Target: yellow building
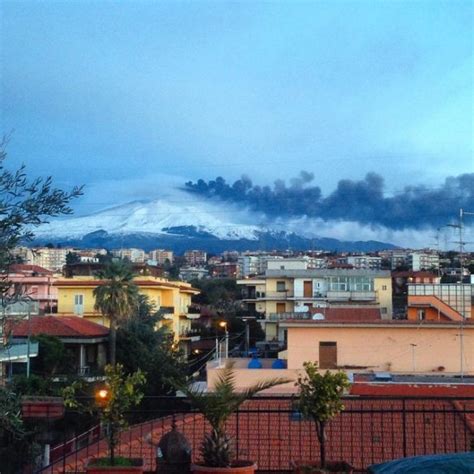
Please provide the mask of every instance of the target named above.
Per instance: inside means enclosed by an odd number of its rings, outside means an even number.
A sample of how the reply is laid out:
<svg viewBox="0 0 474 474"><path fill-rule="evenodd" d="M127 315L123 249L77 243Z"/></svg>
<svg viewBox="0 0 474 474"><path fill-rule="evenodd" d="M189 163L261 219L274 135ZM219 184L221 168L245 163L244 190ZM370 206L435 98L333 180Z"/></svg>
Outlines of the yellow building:
<svg viewBox="0 0 474 474"><path fill-rule="evenodd" d="M138 287L141 294L146 295L154 306L164 314L164 318L159 325L169 327L174 334L176 339L186 339L189 335L192 319L198 319L200 315L189 312L192 296L200 292L187 283L148 276L138 276L133 280ZM104 316L94 309L95 304L94 289L103 282L88 276L77 276L72 278L67 278L56 281L55 285L58 289L58 315L74 315L83 317L100 324L108 326L109 322Z"/></svg>
<svg viewBox="0 0 474 474"><path fill-rule="evenodd" d="M291 318L294 313L297 317L303 313L314 314L325 308L344 307L378 308L381 319L392 319L392 285L390 271L359 269L329 269L283 268L284 259L280 269L269 268L263 276L255 278L238 280L237 283L242 286L243 301L248 311L260 318L265 328L267 340L284 340L284 331L280 330L278 322L283 319Z"/></svg>

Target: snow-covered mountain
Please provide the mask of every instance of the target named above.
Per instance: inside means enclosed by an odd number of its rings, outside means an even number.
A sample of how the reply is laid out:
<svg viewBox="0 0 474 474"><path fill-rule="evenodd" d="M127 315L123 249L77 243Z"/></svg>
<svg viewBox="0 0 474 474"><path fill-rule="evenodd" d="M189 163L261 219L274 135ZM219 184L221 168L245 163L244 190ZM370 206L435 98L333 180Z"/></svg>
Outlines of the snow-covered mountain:
<svg viewBox="0 0 474 474"><path fill-rule="evenodd" d="M201 201L194 201L190 203L179 201L174 202L164 199L150 201L136 201L97 212L86 216L57 220L41 227L35 232L38 238L50 237L66 239L78 238L97 231L104 230L110 234L173 234L173 228L179 229L193 227L199 232L209 234L219 239L228 240L241 239L258 240L258 232L262 230L259 226L243 224L240 219L236 219L238 212L215 204Z"/></svg>
<svg viewBox="0 0 474 474"><path fill-rule="evenodd" d="M324 237L315 233L315 229L321 228L319 223L306 220L281 220L270 222L262 216L223 202L197 198L184 193L179 193L150 201L135 201L83 216L58 219L36 230L36 243L52 242L81 247L140 247L146 250L163 247L179 252L193 247L213 252L221 252L225 250L242 250L299 249L318 248L330 250L365 251L384 249L393 247L393 245L373 240L359 241L355 242Z"/></svg>

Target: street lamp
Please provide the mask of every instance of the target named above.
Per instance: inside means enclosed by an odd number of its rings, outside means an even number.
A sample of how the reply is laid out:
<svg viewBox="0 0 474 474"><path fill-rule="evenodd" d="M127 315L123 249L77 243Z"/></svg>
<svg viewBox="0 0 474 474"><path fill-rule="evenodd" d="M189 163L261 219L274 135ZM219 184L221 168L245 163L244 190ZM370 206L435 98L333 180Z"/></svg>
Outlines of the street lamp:
<svg viewBox="0 0 474 474"><path fill-rule="evenodd" d="M219 324L219 326L225 330L225 358L228 359L229 347L229 335L226 321L221 321Z"/></svg>

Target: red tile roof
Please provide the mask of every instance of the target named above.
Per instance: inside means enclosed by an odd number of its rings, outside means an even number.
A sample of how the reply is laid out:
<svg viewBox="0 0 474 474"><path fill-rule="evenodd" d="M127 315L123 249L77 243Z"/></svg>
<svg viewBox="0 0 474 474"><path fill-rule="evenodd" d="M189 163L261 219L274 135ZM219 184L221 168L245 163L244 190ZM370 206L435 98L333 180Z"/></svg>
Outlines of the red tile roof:
<svg viewBox="0 0 474 474"><path fill-rule="evenodd" d="M103 337L108 335L109 331L106 327L76 316L33 316L30 321L22 320L13 324L12 329L12 333L13 337L28 337L28 334L33 335L45 334L62 338L84 338Z"/></svg>
<svg viewBox="0 0 474 474"><path fill-rule="evenodd" d="M37 265L21 264L13 264L9 266L9 273L36 273L46 275L51 275L54 273L53 272L49 270Z"/></svg>

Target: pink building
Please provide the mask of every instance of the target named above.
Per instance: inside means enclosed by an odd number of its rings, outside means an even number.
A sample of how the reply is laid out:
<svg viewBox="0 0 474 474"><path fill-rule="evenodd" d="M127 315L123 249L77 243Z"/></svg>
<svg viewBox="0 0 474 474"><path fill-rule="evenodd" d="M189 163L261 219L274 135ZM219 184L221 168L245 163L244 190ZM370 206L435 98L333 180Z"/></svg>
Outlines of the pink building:
<svg viewBox="0 0 474 474"><path fill-rule="evenodd" d="M11 291L16 293L26 298L38 303L39 314L47 314L56 312L57 306L57 298L58 292L57 288L53 286L55 279L52 272L42 267L36 265L20 264L15 264L10 266L7 278L13 285Z"/></svg>

